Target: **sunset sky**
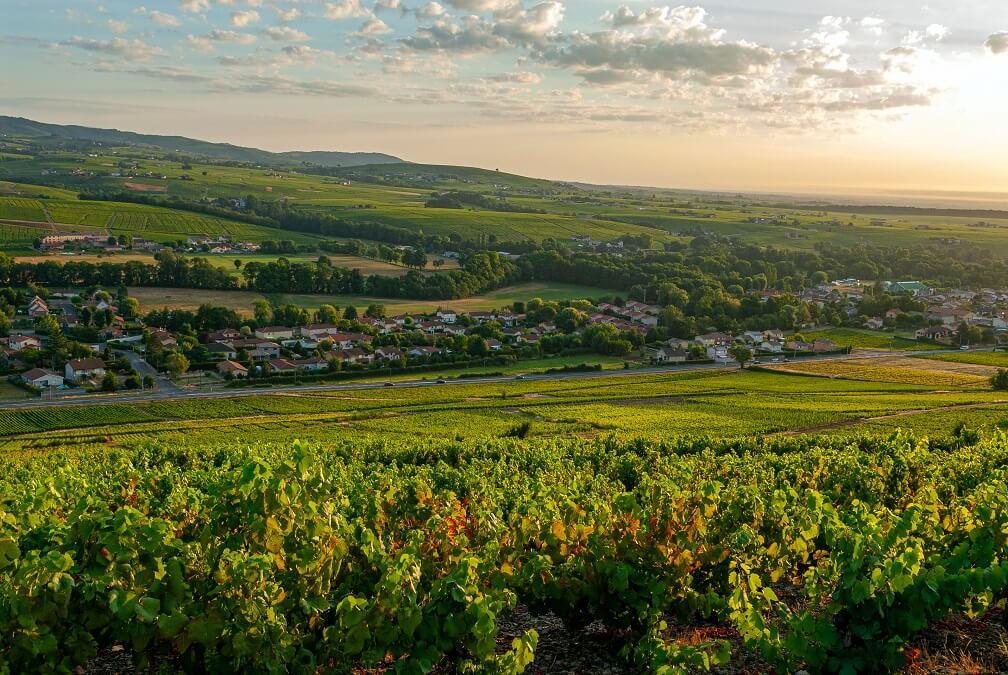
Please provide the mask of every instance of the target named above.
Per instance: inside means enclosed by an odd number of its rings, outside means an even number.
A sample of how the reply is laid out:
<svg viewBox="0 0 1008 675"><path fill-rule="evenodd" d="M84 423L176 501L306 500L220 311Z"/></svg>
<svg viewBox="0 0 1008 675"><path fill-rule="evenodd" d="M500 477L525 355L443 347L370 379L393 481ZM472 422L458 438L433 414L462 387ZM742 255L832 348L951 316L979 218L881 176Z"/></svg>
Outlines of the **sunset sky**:
<svg viewBox="0 0 1008 675"><path fill-rule="evenodd" d="M39 120L181 135L277 150L310 149L381 151L419 162L473 165L550 178L669 187L794 191L937 190L1008 192L1008 3L1003 0L762 0L719 0L688 6L590 0L229 0L0 0L0 112Z"/></svg>

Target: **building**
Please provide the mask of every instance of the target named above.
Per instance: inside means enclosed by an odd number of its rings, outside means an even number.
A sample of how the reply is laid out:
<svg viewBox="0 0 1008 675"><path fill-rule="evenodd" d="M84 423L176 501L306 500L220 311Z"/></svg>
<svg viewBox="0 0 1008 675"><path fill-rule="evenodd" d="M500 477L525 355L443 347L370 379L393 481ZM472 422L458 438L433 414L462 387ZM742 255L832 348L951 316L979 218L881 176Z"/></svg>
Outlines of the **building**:
<svg viewBox="0 0 1008 675"><path fill-rule="evenodd" d="M256 338L245 339L233 340L228 344L237 351L244 349L248 351L249 356L253 359L258 360L275 359L280 357L280 345L266 339Z"/></svg>
<svg viewBox="0 0 1008 675"><path fill-rule="evenodd" d="M7 338L7 344L13 351L21 351L30 348L38 349L41 345L41 341L37 336L31 335L17 335L12 335Z"/></svg>
<svg viewBox="0 0 1008 675"><path fill-rule="evenodd" d="M643 348L643 355L653 363L657 364L676 363L684 363L688 357L688 352L681 349L675 349L668 347L660 347L656 348L648 347Z"/></svg>
<svg viewBox="0 0 1008 675"><path fill-rule="evenodd" d="M37 388L58 387L63 386L65 378L58 373L47 369L36 368L21 374L21 379L28 384Z"/></svg>
<svg viewBox="0 0 1008 675"><path fill-rule="evenodd" d="M393 347L378 347L374 353L375 357L381 360L388 361L400 360L404 358L404 353L401 349Z"/></svg>
<svg viewBox="0 0 1008 675"><path fill-rule="evenodd" d="M45 301L38 296L35 296L29 304L27 311L28 316L32 318L36 318L50 314L49 313L49 308Z"/></svg>
<svg viewBox="0 0 1008 675"><path fill-rule="evenodd" d="M99 358L72 359L65 366L65 379L70 382L77 383L90 379L103 377L106 372L106 366L103 360Z"/></svg>
<svg viewBox="0 0 1008 675"><path fill-rule="evenodd" d="M277 340L292 339L294 336L294 328L281 326L269 326L267 327L257 328L254 332L255 337L268 340Z"/></svg>
<svg viewBox="0 0 1008 675"><path fill-rule="evenodd" d="M226 377L229 375L235 378L244 377L248 377L248 371L246 367L241 364L231 360L224 360L219 362L216 367L219 374Z"/></svg>
<svg viewBox="0 0 1008 675"><path fill-rule="evenodd" d="M939 342L950 342L954 332L946 326L932 326L915 331L915 338L918 340L927 340Z"/></svg>

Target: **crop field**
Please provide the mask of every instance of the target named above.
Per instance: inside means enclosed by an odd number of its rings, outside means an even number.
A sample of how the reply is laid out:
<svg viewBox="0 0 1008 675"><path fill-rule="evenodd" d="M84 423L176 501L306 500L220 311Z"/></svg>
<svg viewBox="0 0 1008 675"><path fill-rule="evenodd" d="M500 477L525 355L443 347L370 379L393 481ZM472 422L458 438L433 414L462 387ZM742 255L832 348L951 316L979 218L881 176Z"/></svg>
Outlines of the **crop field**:
<svg viewBox="0 0 1008 675"><path fill-rule="evenodd" d="M149 439L116 449L104 443L7 452L0 456L0 492L4 497L0 586L17 611L0 615L4 665L12 672L31 672L40 663L63 663L69 671L103 663L112 649L139 667L162 658L182 672L288 670L294 657L306 670L344 672L457 670L517 674L575 663L622 672L939 672L943 656L969 665L968 672L1003 672L1008 665L1008 636L1001 607L1008 594L1008 564L1002 559L1008 522L1008 442L1003 435L964 435L938 442L904 433L856 441L826 436L763 439L664 436L660 439L488 438L509 433L499 410L472 422L480 440L423 437L395 418L378 421L383 438L327 438L308 442L231 436ZM434 427L453 423L446 412L431 412ZM585 625L602 626L607 636L586 639Z"/></svg>
<svg viewBox="0 0 1008 675"><path fill-rule="evenodd" d="M477 311L498 309L510 305L516 301L526 301L537 296L546 300L559 300L603 297L612 295L615 291L603 289L562 283L534 282L498 289L479 296L454 300L432 301L369 297L371 296L279 294L262 295L251 291L212 291L193 289L139 287L130 289L130 295L137 298L145 310L160 308L193 309L208 303L251 314L253 302L265 298L276 304L297 304L310 309L316 309L323 304L333 304L340 307L351 305L362 309L373 303L385 304L388 314L435 311L439 307L449 307L459 311Z"/></svg>
<svg viewBox="0 0 1008 675"><path fill-rule="evenodd" d="M714 371L643 375L630 372L624 376L433 385L422 387L259 393L231 398L83 405L25 410L0 410L0 435L10 447L32 448L174 436L216 438L222 433L260 439L294 435L303 439L374 436L462 438L469 439L506 435L512 428L528 423L527 436L613 436L649 438L714 435L729 437L749 435L871 429L887 419L889 429L943 412L947 426L935 432L952 433L959 413L975 420L983 406L1008 406L1008 395L978 388L943 391L917 383L862 381L793 376L766 372L727 373Z"/></svg>
<svg viewBox="0 0 1008 675"><path fill-rule="evenodd" d="M247 255L239 254L234 255L200 254L194 257L203 257L215 266L234 271L238 275L241 270L235 267L235 260L245 263L252 262L270 262L282 257L292 261L314 262L322 255L326 256L334 266L360 270L364 275L401 276L407 274L410 270L404 266L358 256L337 254L323 252L315 254L291 254L287 255L269 254L251 254ZM439 268L427 267L424 272L431 273L442 270L458 269L458 261L446 260L444 265Z"/></svg>
<svg viewBox="0 0 1008 675"><path fill-rule="evenodd" d="M879 382L891 382L929 386L957 388L985 386L988 379L984 375L943 368L929 368L921 360L918 368L913 360L870 359L872 360L838 360L790 363L768 366L769 369L779 372L824 377Z"/></svg>
<svg viewBox="0 0 1008 675"><path fill-rule="evenodd" d="M998 368L1008 368L1008 352L997 352L957 351L944 354L939 354L923 356L919 358L948 363L961 364L969 364L987 367L992 370Z"/></svg>
<svg viewBox="0 0 1008 675"><path fill-rule="evenodd" d="M41 201L34 199L28 199L12 197L0 197L0 219L42 222L46 221L45 213Z"/></svg>

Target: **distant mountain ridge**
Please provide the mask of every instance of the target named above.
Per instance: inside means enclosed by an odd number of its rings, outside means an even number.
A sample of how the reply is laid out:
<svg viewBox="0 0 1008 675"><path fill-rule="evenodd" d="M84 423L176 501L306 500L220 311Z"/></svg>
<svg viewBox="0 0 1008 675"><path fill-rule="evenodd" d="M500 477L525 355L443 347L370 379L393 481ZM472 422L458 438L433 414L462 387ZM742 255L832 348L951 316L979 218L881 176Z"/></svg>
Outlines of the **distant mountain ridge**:
<svg viewBox="0 0 1008 675"><path fill-rule="evenodd" d="M306 162L327 167L345 167L375 164L394 164L403 162L401 158L381 153L310 151L294 151L277 153L225 143L216 143L179 136L155 135L83 126L50 124L19 117L0 116L0 134L33 137L54 137L105 143L158 148L167 151L177 151L214 159L275 165L282 164L301 164Z"/></svg>

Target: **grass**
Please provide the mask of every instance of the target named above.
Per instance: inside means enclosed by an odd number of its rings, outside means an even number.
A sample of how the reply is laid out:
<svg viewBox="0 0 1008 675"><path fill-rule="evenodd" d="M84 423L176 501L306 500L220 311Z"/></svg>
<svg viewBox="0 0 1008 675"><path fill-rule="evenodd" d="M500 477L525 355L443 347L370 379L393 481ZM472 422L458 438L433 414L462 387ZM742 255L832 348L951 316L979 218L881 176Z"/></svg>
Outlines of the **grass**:
<svg viewBox="0 0 1008 675"><path fill-rule="evenodd" d="M825 361L803 362L769 366L774 371L824 377L867 381L872 382L888 382L920 385L939 388L977 387L986 385L987 378L980 375L925 368L916 368L889 364L885 362L865 361L831 360Z"/></svg>
<svg viewBox="0 0 1008 675"><path fill-rule="evenodd" d="M945 354L926 355L921 358L951 363L968 364L972 364L982 366L988 366L992 368L1008 368L1008 352L991 352L958 351Z"/></svg>
<svg viewBox="0 0 1008 675"><path fill-rule="evenodd" d="M943 346L925 342L918 342L909 338L888 333L860 329L840 328L827 329L800 333L808 340L831 340L841 346L847 346L857 349L881 349L905 351L921 351L939 349Z"/></svg>
<svg viewBox="0 0 1008 675"><path fill-rule="evenodd" d="M27 221L34 221L45 222L46 220L42 204L39 200L13 197L2 197L0 200L0 219Z"/></svg>
<svg viewBox="0 0 1008 675"><path fill-rule="evenodd" d="M199 254L195 257L204 257L215 266L230 270L239 275L242 271L234 265L235 260L239 260L243 263L256 262L270 262L282 257L286 258L291 261L314 262L322 255L326 256L334 266L360 270L364 275L403 276L409 272L408 268L386 262L358 256L335 254L322 252L315 254L291 254L287 255L267 254L234 255L220 254ZM446 260L440 270L458 269L458 263L453 260ZM438 271L429 266L426 271L430 273Z"/></svg>
<svg viewBox="0 0 1008 675"><path fill-rule="evenodd" d="M373 303L385 304L388 314L433 312L440 307L449 307L458 311L476 311L498 309L518 301L526 301L534 297L550 300L558 300L603 297L615 293L609 290L569 284L551 283L526 283L489 292L481 296L449 301L431 301L378 298L365 296L280 294L265 295L250 291L212 291L192 289L157 288L130 288L130 295L138 299L145 311L158 308L194 309L203 304L212 304L250 314L254 301L265 298L276 304L296 304L309 309L316 309L323 304L333 304L340 307L351 305L362 309Z"/></svg>

